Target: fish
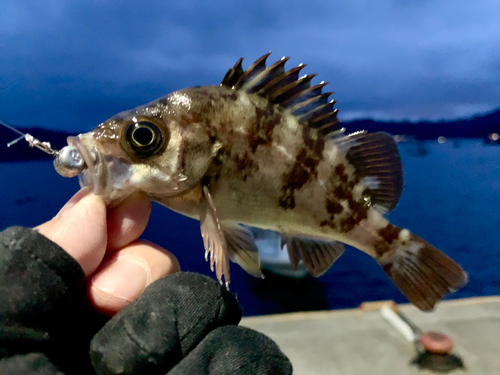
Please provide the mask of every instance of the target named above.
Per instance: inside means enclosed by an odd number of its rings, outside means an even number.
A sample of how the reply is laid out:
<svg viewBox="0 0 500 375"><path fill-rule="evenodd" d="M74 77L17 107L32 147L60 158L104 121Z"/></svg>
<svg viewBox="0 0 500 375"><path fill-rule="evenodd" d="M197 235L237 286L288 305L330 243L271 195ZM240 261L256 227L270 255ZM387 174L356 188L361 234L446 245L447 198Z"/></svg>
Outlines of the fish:
<svg viewBox="0 0 500 375"><path fill-rule="evenodd" d="M243 57L226 73L220 85L192 87L176 91L142 106L119 113L89 132L68 138L69 151L60 154L75 156L80 166L67 177L78 174L81 186L89 186L111 206L137 191L142 191L155 201L180 214L199 220L206 258L219 281L229 286L230 280L229 262L233 261L254 276L262 276L256 245L249 226L281 233L281 246L287 248L293 269L302 261L311 275L318 277L325 273L343 253L345 243L371 256L410 302L423 311L429 311L445 296L467 284L467 274L455 261L409 230L392 225L384 215L395 208L403 191L403 168L397 144L391 135L383 132L369 133L364 131L347 134L337 118L336 101L330 100L331 92L322 92L326 82L310 83L316 74L299 76L304 64L285 70L287 56L267 67L268 53L259 58L245 71L242 66ZM56 168L62 174L68 161L61 156L55 159Z"/></svg>

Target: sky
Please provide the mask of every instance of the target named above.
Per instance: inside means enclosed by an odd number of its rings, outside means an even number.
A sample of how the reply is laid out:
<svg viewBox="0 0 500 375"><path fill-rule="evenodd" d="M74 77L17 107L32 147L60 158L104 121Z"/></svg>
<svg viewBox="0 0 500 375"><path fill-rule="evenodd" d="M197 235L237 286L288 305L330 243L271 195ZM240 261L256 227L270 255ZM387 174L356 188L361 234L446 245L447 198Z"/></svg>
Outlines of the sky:
<svg viewBox="0 0 500 375"><path fill-rule="evenodd" d="M245 57L244 68L269 50L273 53L267 61L271 63L289 55L288 69L305 62L304 74L319 73L312 83L327 81L340 110L339 118L345 120L369 117L386 120L452 119L500 109L500 2L496 0L435 0L405 1L401 0L285 1L253 0L211 1L191 0L175 1L153 0L147 2L99 0L1 0L0 5L0 119L18 126L33 126L70 131L87 131L117 113L148 102L176 90L195 85L216 85L240 57Z"/></svg>

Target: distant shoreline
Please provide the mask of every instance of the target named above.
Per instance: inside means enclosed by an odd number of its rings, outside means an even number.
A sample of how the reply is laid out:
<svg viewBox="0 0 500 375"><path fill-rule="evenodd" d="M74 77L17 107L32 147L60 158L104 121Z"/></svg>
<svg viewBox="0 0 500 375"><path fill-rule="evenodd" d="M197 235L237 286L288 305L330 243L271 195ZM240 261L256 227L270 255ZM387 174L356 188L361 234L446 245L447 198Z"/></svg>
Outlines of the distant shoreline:
<svg viewBox="0 0 500 375"><path fill-rule="evenodd" d="M342 126L346 128L348 132L364 130L371 132L380 131L384 131L393 135L405 135L413 137L418 140L426 140L437 139L438 137L453 138L472 138L487 139L490 134L495 133L500 134L500 109L488 113L461 119L436 121L420 121L416 122L404 121L382 121L367 119L348 121L342 122Z"/></svg>
<svg viewBox="0 0 500 375"><path fill-rule="evenodd" d="M436 121L421 121L417 122L403 121L383 121L368 119L341 121L341 127L346 128L346 132L350 133L363 130L370 132L384 131L393 135L405 135L417 140L431 140L440 137L451 138L473 138L482 139L487 143L496 143L497 140L491 141L491 134L500 134L500 109L492 112L463 119ZM39 150L28 147L26 143L21 141L20 143L8 148L4 145L0 145L0 162L23 161L41 160L51 158ZM37 127L19 128L22 132L30 134L42 141L49 141L54 149L59 149L67 145L66 138L79 133L77 132L70 133L50 130ZM5 144L16 138L16 133L0 125L0 138Z"/></svg>

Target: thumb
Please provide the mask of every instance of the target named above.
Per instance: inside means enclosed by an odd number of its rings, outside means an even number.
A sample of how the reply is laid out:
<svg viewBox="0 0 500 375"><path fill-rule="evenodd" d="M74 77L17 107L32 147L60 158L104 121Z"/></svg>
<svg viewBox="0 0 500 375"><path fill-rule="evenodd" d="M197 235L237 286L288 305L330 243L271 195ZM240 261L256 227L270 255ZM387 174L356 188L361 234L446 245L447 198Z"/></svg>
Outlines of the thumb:
<svg viewBox="0 0 500 375"><path fill-rule="evenodd" d="M57 244L76 260L82 267L86 275L90 274L96 269L103 259L106 250L107 238L106 206L101 197L92 193L89 188L84 188L74 195L53 219L35 228L38 232Z"/></svg>

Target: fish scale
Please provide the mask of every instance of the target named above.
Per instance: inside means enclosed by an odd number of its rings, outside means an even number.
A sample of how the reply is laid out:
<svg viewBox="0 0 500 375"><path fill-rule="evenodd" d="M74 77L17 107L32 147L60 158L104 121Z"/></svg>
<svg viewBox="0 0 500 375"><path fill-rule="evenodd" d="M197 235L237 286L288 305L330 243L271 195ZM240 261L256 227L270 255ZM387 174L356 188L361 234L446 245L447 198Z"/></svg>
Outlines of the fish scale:
<svg viewBox="0 0 500 375"><path fill-rule="evenodd" d="M150 198L179 213L199 220L206 257L220 282L230 283L229 260L233 260L253 276L261 275L257 249L250 231L239 224L278 231L289 252L292 268L302 261L312 276L319 276L328 270L345 250L343 244L348 244L372 256L406 297L420 309L427 311L446 295L464 285L468 279L461 267L443 253L409 231L390 224L383 215L396 207L403 188L402 166L396 141L386 133L345 133L339 126L335 101L329 100L331 93L323 92L324 82L310 86L315 75L298 76L305 64L286 71L287 57L266 68L267 53L243 71L241 58L227 73L219 86L194 87L181 90L147 104L119 114L99 125L95 131L68 138L69 147L80 152L86 167L80 174L81 185L89 185L111 205L138 191L146 193Z"/></svg>

